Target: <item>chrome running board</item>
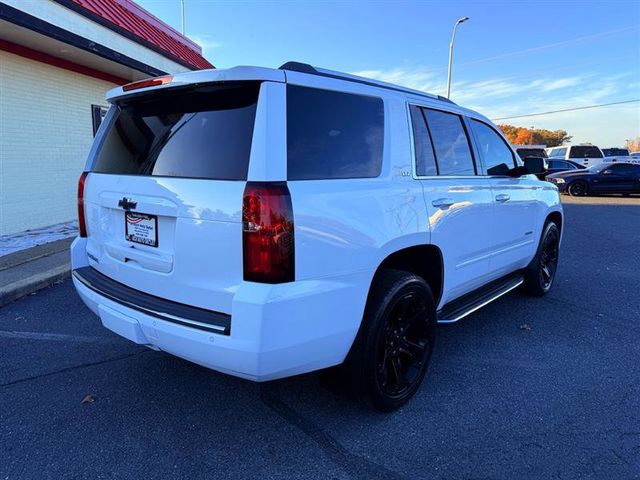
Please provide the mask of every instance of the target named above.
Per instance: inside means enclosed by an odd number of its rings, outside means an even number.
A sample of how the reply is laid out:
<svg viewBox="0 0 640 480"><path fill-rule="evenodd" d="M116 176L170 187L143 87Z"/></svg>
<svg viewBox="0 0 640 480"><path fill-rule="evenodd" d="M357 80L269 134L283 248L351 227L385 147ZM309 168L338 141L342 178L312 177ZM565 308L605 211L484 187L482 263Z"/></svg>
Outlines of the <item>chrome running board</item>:
<svg viewBox="0 0 640 480"><path fill-rule="evenodd" d="M517 272L490 283L480 288L446 304L437 312L439 324L448 324L456 322L476 311L513 290L522 284L524 280L522 272Z"/></svg>

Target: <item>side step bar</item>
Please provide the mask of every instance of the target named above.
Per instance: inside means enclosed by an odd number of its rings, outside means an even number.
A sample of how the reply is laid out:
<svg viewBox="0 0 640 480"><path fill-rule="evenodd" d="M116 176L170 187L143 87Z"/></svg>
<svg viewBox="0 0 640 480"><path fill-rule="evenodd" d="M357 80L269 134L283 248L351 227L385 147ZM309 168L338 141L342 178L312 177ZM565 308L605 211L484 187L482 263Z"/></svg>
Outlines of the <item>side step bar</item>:
<svg viewBox="0 0 640 480"><path fill-rule="evenodd" d="M445 324L454 323L490 303L521 285L524 280L523 272L519 271L494 281L478 289L464 295L446 304L437 312L438 324Z"/></svg>

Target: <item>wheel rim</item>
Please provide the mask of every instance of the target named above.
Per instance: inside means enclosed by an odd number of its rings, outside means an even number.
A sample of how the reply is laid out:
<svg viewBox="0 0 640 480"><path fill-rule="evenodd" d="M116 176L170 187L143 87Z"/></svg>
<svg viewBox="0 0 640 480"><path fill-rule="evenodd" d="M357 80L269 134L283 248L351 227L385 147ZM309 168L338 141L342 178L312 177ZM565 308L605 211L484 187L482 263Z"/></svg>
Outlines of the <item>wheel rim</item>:
<svg viewBox="0 0 640 480"><path fill-rule="evenodd" d="M549 289L554 279L557 268L558 258L558 237L556 232L550 232L545 238L542 248L540 259L539 277L542 286L545 290Z"/></svg>
<svg viewBox="0 0 640 480"><path fill-rule="evenodd" d="M572 185L570 190L573 195L578 196L582 196L586 194L586 186L583 182L577 182Z"/></svg>
<svg viewBox="0 0 640 480"><path fill-rule="evenodd" d="M433 330L424 298L415 292L408 292L398 298L388 311L387 318L383 332L379 339L377 349L376 369L378 382L382 391L390 397L402 397L420 380L428 361L433 343Z"/></svg>

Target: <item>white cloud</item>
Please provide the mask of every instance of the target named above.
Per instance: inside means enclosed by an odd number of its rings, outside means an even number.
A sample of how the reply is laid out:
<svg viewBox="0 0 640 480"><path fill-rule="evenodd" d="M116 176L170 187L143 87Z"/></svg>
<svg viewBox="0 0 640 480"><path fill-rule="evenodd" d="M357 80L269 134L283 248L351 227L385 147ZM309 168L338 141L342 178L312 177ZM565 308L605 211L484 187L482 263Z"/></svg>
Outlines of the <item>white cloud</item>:
<svg viewBox="0 0 640 480"><path fill-rule="evenodd" d="M440 88L439 81L435 81L437 76L433 73L425 69L418 68L414 69L405 69L397 68L390 70L362 70L351 73L355 75L391 83L418 90L434 93L435 90Z"/></svg>
<svg viewBox="0 0 640 480"><path fill-rule="evenodd" d="M203 56L208 57L213 53L212 51L216 49L221 48L223 44L215 40L212 36L207 34L203 35L193 35L189 34L188 37L197 44L201 46L203 52Z"/></svg>
<svg viewBox="0 0 640 480"><path fill-rule="evenodd" d="M637 72L622 72L607 76L585 75L558 77L548 76L538 79L518 81L518 77L494 78L478 81L465 80L452 82L452 101L481 112L490 118L495 118L584 106L639 97ZM640 129L640 103L632 104L506 120L504 122L520 126L567 130L575 142L591 142L605 146L623 145L625 139L636 137ZM362 70L354 74L441 95L445 92L446 76L423 67L383 70Z"/></svg>

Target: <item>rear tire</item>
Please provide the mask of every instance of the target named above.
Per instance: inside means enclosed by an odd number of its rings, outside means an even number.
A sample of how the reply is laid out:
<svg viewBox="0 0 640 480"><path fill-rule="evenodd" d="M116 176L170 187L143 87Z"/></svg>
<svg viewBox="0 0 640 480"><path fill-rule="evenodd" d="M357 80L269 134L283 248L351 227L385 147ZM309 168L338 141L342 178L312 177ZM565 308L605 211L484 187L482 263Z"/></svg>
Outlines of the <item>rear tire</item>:
<svg viewBox="0 0 640 480"><path fill-rule="evenodd" d="M568 193L572 196L588 196L589 192L588 184L586 182L579 180L573 182L569 185L567 189Z"/></svg>
<svg viewBox="0 0 640 480"><path fill-rule="evenodd" d="M535 256L525 271L525 275L523 289L529 295L539 297L545 295L551 288L553 284L557 270L559 251L560 232L558 226L551 221L545 224L539 245Z"/></svg>
<svg viewBox="0 0 640 480"><path fill-rule="evenodd" d="M419 276L403 271L387 269L379 272L374 280L359 332L343 366L344 380L362 397L368 399L375 408L384 412L393 411L408 402L417 391L427 371L433 350L436 328L436 312L434 299L428 284Z"/></svg>

